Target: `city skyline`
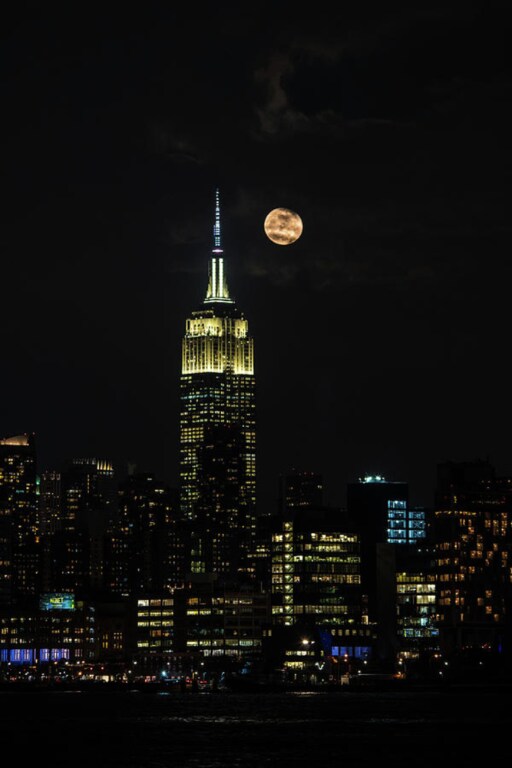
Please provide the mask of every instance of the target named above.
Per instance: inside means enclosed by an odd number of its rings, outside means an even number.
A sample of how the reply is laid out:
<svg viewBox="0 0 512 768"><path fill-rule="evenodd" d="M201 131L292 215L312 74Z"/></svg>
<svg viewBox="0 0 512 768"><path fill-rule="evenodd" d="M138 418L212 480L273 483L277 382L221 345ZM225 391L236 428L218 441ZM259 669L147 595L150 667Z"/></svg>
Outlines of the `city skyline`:
<svg viewBox="0 0 512 768"><path fill-rule="evenodd" d="M478 763L478 755L506 752L512 681L512 467L508 352L510 344L512 63L507 6L502 2L320 3L260 3L14 4L3 17L1 50L2 303L0 429L0 693L3 748L22 765L217 768L221 765L272 766L397 764L431 768Z"/></svg>
<svg viewBox="0 0 512 768"><path fill-rule="evenodd" d="M7 333L4 340L5 396L0 412L3 435L36 432L42 467L56 467L70 455L107 455L118 465L133 463L178 486L179 382L178 353L186 313L201 300L209 243L212 192L221 187L232 291L249 318L259 352L257 366L259 414L258 465L263 505L274 504L278 476L293 466L323 473L328 502L343 505L345 485L367 472L409 482L414 503L431 505L436 463L489 457L501 475L512 474L507 439L506 347L508 342L507 290L510 282L508 200L510 110L506 108L511 69L497 16L478 3L462 16L454 4L372 15L340 9L310 17L276 9L269 27L263 7L241 16L220 8L206 12L209 22L188 36L191 20L187 11L146 13L138 17L87 19L79 31L65 13L10 20L4 75L6 110L4 153L5 222L3 227ZM266 214L276 206L287 206L301 215L305 230L297 242L284 248L270 243L262 230Z"/></svg>
<svg viewBox="0 0 512 768"><path fill-rule="evenodd" d="M144 685L171 676L175 683L203 671L216 679L229 668L236 674L254 674L265 685L276 672L281 685L355 685L365 670L394 675L392 680L435 680L448 673L452 680L474 675L506 676L510 654L510 615L512 478L499 478L489 463L447 463L438 467L434 510L409 505L407 484L372 476L349 485L346 511L324 506L322 477L311 473L291 473L282 479L279 510L256 519L253 531L233 471L244 457L243 441L232 439L236 424L228 407L218 424L210 420L223 400L229 406L231 364L221 374L206 378L201 370L193 387L185 374L185 395L191 395L207 426L199 438L197 499L190 506L189 473L185 472L182 499L149 473L134 473L117 483L111 463L102 459L73 458L62 472L36 473L36 447L30 434L0 439L0 671L3 682L52 682L54 664L71 684L102 679L108 663L107 679L129 684L135 672ZM224 382L228 396L214 397L214 411L203 401ZM191 361L188 339L185 335L185 361Z"/></svg>

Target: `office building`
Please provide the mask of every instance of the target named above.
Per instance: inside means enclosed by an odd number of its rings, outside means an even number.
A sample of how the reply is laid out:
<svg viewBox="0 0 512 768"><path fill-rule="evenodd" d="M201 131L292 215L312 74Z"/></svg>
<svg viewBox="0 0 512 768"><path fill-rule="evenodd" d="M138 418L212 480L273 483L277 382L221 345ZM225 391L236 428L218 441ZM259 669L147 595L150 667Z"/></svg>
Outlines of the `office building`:
<svg viewBox="0 0 512 768"><path fill-rule="evenodd" d="M297 470L292 470L280 476L279 481L279 490L278 505L280 513L286 513L286 510L318 508L322 507L323 503L323 480L322 475L311 471Z"/></svg>
<svg viewBox="0 0 512 768"><path fill-rule="evenodd" d="M245 316L237 307L228 289L221 238L219 194L217 190L215 212L214 241L209 266L209 278L206 296L201 307L193 311L187 320L182 352L180 435L180 500L182 515L193 521L192 568L197 573L213 572L225 576L244 570L246 554L251 550L255 529L255 403L254 346Z"/></svg>
<svg viewBox="0 0 512 768"><path fill-rule="evenodd" d="M39 673L51 674L49 669L51 665L61 663L81 663L94 661L97 654L95 615L94 607L81 601L77 601L73 593L42 593L38 605L31 608L21 608L1 609L0 614L0 665L9 665L13 667L38 665Z"/></svg>
<svg viewBox="0 0 512 768"><path fill-rule="evenodd" d="M186 651L190 654L198 654L206 660L217 660L221 662L254 659L261 653L263 628L270 622L270 607L268 594L250 584L217 583L214 578L193 575L185 593L186 607Z"/></svg>
<svg viewBox="0 0 512 768"><path fill-rule="evenodd" d="M18 602L30 601L36 597L40 587L41 569L41 551L36 484L36 456L34 436L29 433L0 439L0 605L6 606Z"/></svg>
<svg viewBox="0 0 512 768"><path fill-rule="evenodd" d="M512 478L496 478L494 468L486 461L468 463L451 462L439 465L434 522L434 538L436 553L437 605L441 647L447 653L469 649L487 648L498 653L510 653L510 619L512 608Z"/></svg>
<svg viewBox="0 0 512 768"><path fill-rule="evenodd" d="M398 639L398 650L399 658L405 665L409 665L411 660L416 660L439 649L439 630L437 626L436 599L435 548L426 542L419 545L410 544L395 549L396 591L396 624Z"/></svg>
<svg viewBox="0 0 512 768"><path fill-rule="evenodd" d="M113 465L109 460L90 458L80 458L69 461L60 475L60 519L48 533L45 551L48 562L45 568L45 579L53 591L74 591L81 599L99 596L105 589L105 575L104 571L107 533L115 514L116 502Z"/></svg>
<svg viewBox="0 0 512 768"><path fill-rule="evenodd" d="M309 510L298 509L273 518L273 529L271 533L272 635L281 638L283 643L296 642L297 636L314 636L327 655L339 654L339 648L350 649L351 655L371 654L374 632L368 621L361 595L361 561L359 535L347 527L342 511L333 509ZM279 632L279 627L294 630L289 632ZM288 655L295 653L290 647ZM299 654L305 655L302 647Z"/></svg>
<svg viewBox="0 0 512 768"><path fill-rule="evenodd" d="M112 547L107 563L110 575L109 582L111 592L124 597L169 591L176 581L175 572L185 567L177 560L183 555L175 520L177 501L168 487L150 473L136 473L128 476L119 486L117 523L114 527L111 539Z"/></svg>

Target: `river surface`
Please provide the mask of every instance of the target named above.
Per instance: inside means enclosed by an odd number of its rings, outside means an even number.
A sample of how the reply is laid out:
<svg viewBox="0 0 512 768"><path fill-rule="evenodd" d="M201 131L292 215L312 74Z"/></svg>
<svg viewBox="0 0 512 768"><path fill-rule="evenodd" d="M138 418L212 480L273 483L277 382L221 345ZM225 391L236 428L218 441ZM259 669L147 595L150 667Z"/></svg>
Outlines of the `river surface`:
<svg viewBox="0 0 512 768"><path fill-rule="evenodd" d="M512 690L450 689L435 691L300 693L239 694L233 693L179 693L42 691L0 692L0 735L4 759L6 745L12 746L16 755L4 763L17 766L34 765L99 768L121 767L132 768L232 768L255 766L359 766L387 765L411 768L478 765L482 748L486 748L490 764L501 748L507 754L512 733Z"/></svg>

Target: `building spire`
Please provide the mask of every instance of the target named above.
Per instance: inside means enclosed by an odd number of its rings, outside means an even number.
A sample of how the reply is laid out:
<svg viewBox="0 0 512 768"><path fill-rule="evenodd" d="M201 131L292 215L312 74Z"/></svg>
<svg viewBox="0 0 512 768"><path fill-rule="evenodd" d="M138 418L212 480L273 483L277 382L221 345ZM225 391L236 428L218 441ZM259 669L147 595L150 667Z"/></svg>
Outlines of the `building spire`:
<svg viewBox="0 0 512 768"><path fill-rule="evenodd" d="M215 223L213 229L214 248L213 253L222 252L221 239L220 211L220 195L219 188L216 188L215 195Z"/></svg>
<svg viewBox="0 0 512 768"><path fill-rule="evenodd" d="M224 266L223 251L221 243L220 202L220 193L218 188L215 189L215 221L213 229L213 240L214 246L212 250L209 266L209 277L207 293L205 303L219 302L226 303L234 303L230 297L226 279L224 273Z"/></svg>

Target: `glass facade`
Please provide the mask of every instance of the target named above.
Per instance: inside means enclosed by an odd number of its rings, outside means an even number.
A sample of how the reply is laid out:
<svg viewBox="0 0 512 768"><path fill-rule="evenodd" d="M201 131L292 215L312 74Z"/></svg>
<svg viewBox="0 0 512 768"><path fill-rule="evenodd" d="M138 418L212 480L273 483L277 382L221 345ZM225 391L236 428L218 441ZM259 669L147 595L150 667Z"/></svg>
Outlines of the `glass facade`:
<svg viewBox="0 0 512 768"><path fill-rule="evenodd" d="M272 614L274 623L290 627L298 621L312 622L317 626L346 626L361 622L360 568L359 537L355 534L324 528L311 522L311 528L294 520L283 520L281 529L272 533Z"/></svg>
<svg viewBox="0 0 512 768"><path fill-rule="evenodd" d="M436 625L436 590L435 575L431 573L422 573L400 572L396 574L397 604L397 613L398 635L401 641L401 647L413 648L430 647L430 640L439 636L439 631Z"/></svg>
<svg viewBox="0 0 512 768"><path fill-rule="evenodd" d="M387 500L387 539L388 543L397 544L413 544L426 537L426 514L424 509L416 508L408 508L406 500Z"/></svg>

